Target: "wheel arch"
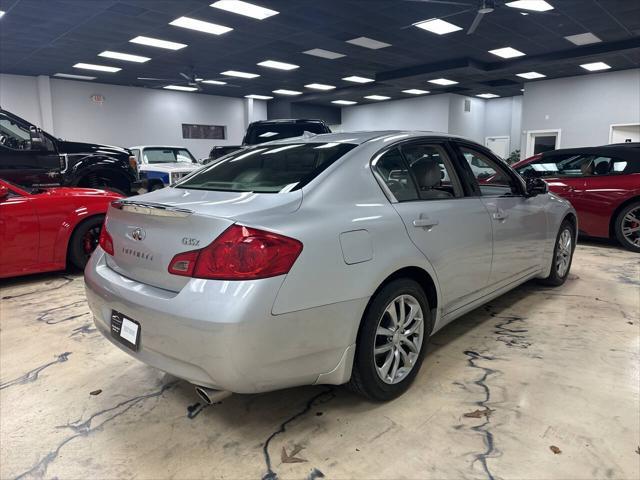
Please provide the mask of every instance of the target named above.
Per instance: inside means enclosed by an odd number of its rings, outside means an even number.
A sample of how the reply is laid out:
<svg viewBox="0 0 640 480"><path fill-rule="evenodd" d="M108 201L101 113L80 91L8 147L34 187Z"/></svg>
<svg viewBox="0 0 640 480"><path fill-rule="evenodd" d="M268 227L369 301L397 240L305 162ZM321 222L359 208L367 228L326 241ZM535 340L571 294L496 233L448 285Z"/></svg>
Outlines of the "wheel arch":
<svg viewBox="0 0 640 480"><path fill-rule="evenodd" d="M640 201L640 196L635 196L626 200L619 205L613 212L609 220L609 238L614 239L616 238L615 230L615 226L616 220L620 212L625 208L632 203Z"/></svg>
<svg viewBox="0 0 640 480"><path fill-rule="evenodd" d="M89 221L96 219L98 217L102 217L104 222L104 217L106 216L106 212L96 212L84 217L75 223L66 237L65 250L65 261L68 266L69 264L69 256L70 250L71 240L76 232L81 226Z"/></svg>
<svg viewBox="0 0 640 480"><path fill-rule="evenodd" d="M115 183L112 186L126 193L131 190L131 183L125 174L121 172L99 167L88 168L78 172L78 176L72 185L74 186L90 188L101 188L96 182L97 176L110 179Z"/></svg>

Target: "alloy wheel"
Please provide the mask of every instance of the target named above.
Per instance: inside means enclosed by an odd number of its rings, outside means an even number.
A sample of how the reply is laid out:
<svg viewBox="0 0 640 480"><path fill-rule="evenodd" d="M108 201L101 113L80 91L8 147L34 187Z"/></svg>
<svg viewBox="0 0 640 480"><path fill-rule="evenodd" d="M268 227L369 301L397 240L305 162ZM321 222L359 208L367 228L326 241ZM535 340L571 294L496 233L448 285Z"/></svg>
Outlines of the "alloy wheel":
<svg viewBox="0 0 640 480"><path fill-rule="evenodd" d="M640 207L634 209L629 211L623 218L621 227L624 238L631 244L636 246L640 246Z"/></svg>
<svg viewBox="0 0 640 480"><path fill-rule="evenodd" d="M558 241L556 255L556 269L558 276L562 278L566 275L570 265L572 250L572 232L568 229L564 229L559 236Z"/></svg>

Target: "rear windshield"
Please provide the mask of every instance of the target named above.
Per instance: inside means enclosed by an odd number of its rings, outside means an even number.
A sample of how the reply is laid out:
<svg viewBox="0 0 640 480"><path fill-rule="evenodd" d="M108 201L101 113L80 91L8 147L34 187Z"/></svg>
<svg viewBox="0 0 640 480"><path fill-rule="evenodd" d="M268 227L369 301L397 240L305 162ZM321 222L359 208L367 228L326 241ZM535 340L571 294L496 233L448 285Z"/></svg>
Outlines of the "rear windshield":
<svg viewBox="0 0 640 480"><path fill-rule="evenodd" d="M300 188L309 182L330 165L357 145L332 142L334 143L315 143L276 145L246 149L227 156L222 160L198 171L175 185L177 188L242 192L271 193L283 193Z"/></svg>
<svg viewBox="0 0 640 480"><path fill-rule="evenodd" d="M329 133L327 127L321 123L307 123L305 124L268 124L251 126L248 131L244 140L244 144L249 145L254 145L276 140L297 137L302 135L306 131L310 133L319 134Z"/></svg>
<svg viewBox="0 0 640 480"><path fill-rule="evenodd" d="M175 148L144 148L144 159L148 164L169 163L198 163L187 149Z"/></svg>

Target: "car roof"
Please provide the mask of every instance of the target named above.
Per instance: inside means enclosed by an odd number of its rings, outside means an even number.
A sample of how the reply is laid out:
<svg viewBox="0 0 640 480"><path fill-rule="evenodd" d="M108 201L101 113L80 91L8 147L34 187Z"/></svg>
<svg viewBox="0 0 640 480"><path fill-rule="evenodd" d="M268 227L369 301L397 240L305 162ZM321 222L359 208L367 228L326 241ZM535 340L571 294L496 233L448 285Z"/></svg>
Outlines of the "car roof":
<svg viewBox="0 0 640 480"><path fill-rule="evenodd" d="M359 145L373 140L386 143L401 139L422 138L453 138L463 140L467 140L466 138L456 135L441 132L421 131L386 130L380 131L361 131L336 133L318 134L307 133L302 136L276 140L260 144L259 146L269 145L296 143L329 143L334 142L347 143Z"/></svg>
<svg viewBox="0 0 640 480"><path fill-rule="evenodd" d="M253 122L249 125L259 125L280 124L287 124L310 123L326 123L322 120L318 119L274 119L272 120L261 120Z"/></svg>
<svg viewBox="0 0 640 480"><path fill-rule="evenodd" d="M188 148L184 146L180 146L160 145L144 145L140 146L136 146L128 147L130 149L135 149L156 148L166 148L179 149L183 149L188 150Z"/></svg>

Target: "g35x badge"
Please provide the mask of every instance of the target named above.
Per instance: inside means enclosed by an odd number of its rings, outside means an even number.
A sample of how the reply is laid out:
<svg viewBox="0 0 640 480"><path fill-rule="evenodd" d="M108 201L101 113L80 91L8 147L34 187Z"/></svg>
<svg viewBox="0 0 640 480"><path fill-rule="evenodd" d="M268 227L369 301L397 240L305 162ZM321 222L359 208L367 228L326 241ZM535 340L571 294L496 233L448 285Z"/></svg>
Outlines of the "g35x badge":
<svg viewBox="0 0 640 480"><path fill-rule="evenodd" d="M182 244L189 246L199 246L200 240L194 238L184 237L182 239Z"/></svg>

